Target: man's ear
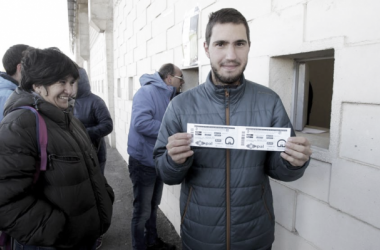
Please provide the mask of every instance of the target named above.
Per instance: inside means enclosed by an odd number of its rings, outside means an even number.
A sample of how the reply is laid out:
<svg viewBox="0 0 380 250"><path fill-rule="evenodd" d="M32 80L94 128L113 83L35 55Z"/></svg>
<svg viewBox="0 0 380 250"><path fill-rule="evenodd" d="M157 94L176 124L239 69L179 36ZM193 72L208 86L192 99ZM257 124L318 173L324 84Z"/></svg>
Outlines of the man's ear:
<svg viewBox="0 0 380 250"><path fill-rule="evenodd" d="M208 58L210 58L209 51L209 47L206 42L205 40L204 45L205 52Z"/></svg>

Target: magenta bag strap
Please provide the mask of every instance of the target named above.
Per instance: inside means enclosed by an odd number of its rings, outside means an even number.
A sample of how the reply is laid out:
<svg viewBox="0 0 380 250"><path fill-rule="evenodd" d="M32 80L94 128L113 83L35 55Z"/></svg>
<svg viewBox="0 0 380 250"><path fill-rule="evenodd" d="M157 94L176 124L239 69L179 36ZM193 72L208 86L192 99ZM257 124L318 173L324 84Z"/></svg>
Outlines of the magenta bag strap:
<svg viewBox="0 0 380 250"><path fill-rule="evenodd" d="M46 171L47 161L47 144L48 140L46 124L44 120L37 110L32 107L28 106L21 106L15 109L27 109L31 111L35 114L36 120L36 132L38 140L37 142L38 146L38 151L40 158L40 167L36 169L36 172L34 176L34 180L33 183L36 183L39 177L40 171Z"/></svg>
<svg viewBox="0 0 380 250"><path fill-rule="evenodd" d="M11 250L12 246L11 237L9 237L9 235L4 232L0 232L1 233L0 240L0 246L2 246L4 250Z"/></svg>

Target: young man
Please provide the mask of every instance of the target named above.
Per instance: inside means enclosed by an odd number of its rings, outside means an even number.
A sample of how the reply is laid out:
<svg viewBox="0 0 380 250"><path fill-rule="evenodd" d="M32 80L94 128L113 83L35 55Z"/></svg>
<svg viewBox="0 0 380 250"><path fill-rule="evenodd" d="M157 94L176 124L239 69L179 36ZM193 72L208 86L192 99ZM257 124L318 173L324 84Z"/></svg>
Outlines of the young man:
<svg viewBox="0 0 380 250"><path fill-rule="evenodd" d="M308 165L311 153L310 144L306 138L291 136L286 143L285 152L244 150L214 148L190 147L191 134L186 133L188 123L244 126L293 128L278 95L268 88L245 79L243 73L247 64L250 47L249 29L246 19L236 9L222 9L210 15L206 31L205 51L210 61L212 70L205 83L180 95L170 103L163 119L154 152L157 170L164 183L171 184L182 183L180 200L181 218L181 233L183 249L204 250L235 250L265 250L270 249L274 239L274 230L275 222L269 177L284 181L292 181L301 177Z"/></svg>
<svg viewBox="0 0 380 250"><path fill-rule="evenodd" d="M9 97L13 92L19 84L21 77L21 60L23 56L24 51L30 47L22 44L18 44L11 47L7 50L2 59L3 66L7 73L0 72L0 123L3 118L3 112L5 103Z"/></svg>
<svg viewBox="0 0 380 250"><path fill-rule="evenodd" d="M184 82L181 70L176 66L170 63L162 66L159 71L154 74L144 74L140 79L141 88L136 93L133 99L131 123L128 138L129 170L131 179L133 184L134 200L133 204L134 208L131 226L132 230L132 244L134 250L156 249L169 250L175 249L175 247L162 241L157 235L156 220L158 204L160 204L163 188L163 181L157 176L153 156L153 150L161 124L162 118L169 103L176 94L180 92L181 87Z"/></svg>

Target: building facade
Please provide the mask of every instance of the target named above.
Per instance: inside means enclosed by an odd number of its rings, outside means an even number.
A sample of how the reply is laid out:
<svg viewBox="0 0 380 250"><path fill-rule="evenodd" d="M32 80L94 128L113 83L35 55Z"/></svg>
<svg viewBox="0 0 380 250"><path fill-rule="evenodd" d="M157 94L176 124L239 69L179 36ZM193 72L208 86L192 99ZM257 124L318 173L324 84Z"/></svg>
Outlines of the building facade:
<svg viewBox="0 0 380 250"><path fill-rule="evenodd" d="M313 151L312 160L302 179L289 183L272 180L276 221L276 238L273 250L333 250L380 249L380 165L375 158L376 153L380 155L380 131L377 126L380 122L380 69L380 2L376 0L239 0L235 1L219 0L68 0L71 44L78 64L86 68L91 80L92 90L106 101L114 120L115 128L109 139L111 146L115 147L127 161L127 143L133 95L140 87L139 79L142 74L155 72L162 64L171 62L181 67L186 81L183 91L203 83L211 68L203 49L204 35L209 13L225 7L237 8L248 20L251 33L251 47L248 64L245 73L245 78L271 88L279 94L298 134L309 138ZM180 186L165 186L160 208L180 233L179 197Z"/></svg>

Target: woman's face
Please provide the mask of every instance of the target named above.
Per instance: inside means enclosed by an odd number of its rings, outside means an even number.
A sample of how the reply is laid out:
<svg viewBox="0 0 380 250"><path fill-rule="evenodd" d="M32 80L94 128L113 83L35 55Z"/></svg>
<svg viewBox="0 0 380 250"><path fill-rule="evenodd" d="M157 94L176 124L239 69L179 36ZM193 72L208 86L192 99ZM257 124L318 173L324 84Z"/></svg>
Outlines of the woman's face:
<svg viewBox="0 0 380 250"><path fill-rule="evenodd" d="M72 76L67 76L66 78L62 79L55 83L45 88L44 86L37 86L37 88L34 84L33 87L34 91L40 95L44 100L50 103L63 110L68 108L69 104L69 100L72 98L75 93L75 87L74 85L76 81Z"/></svg>

